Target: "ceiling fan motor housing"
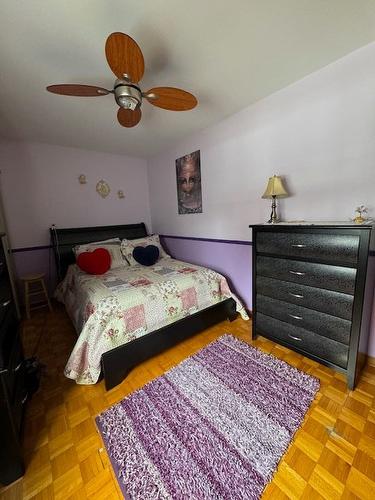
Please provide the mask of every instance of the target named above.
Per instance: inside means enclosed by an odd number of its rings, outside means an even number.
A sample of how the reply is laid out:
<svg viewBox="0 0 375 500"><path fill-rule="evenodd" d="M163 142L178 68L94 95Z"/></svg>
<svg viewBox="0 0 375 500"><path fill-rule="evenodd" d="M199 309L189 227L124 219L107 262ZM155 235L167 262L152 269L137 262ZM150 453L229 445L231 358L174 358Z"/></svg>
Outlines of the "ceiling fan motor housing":
<svg viewBox="0 0 375 500"><path fill-rule="evenodd" d="M119 106L125 109L134 110L136 107L141 105L142 99L142 94L140 88L129 81L117 79L115 83L114 89L115 99Z"/></svg>

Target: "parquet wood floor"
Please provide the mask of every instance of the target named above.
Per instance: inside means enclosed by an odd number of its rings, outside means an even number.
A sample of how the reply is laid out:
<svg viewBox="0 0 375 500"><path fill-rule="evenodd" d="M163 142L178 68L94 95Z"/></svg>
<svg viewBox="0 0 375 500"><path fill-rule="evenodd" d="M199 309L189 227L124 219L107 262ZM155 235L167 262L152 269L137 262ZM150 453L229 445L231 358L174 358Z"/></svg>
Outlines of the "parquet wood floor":
<svg viewBox="0 0 375 500"><path fill-rule="evenodd" d="M223 322L184 342L137 367L121 385L110 391L105 391L103 382L93 386L79 386L63 376L63 369L75 338L73 328L62 307L55 307L54 313L40 312L23 324L23 335L26 354L30 354L41 331L43 335L37 353L46 368L40 388L27 406L24 429L24 442L27 470L23 479L0 491L1 499L115 499L122 498L93 419L97 414L226 332L250 343L249 330L252 325L239 319L232 323ZM252 344L321 379L321 388L291 446L281 461L272 481L264 492L263 499L375 499L375 366L366 367L356 391L347 391L344 376L261 337Z"/></svg>

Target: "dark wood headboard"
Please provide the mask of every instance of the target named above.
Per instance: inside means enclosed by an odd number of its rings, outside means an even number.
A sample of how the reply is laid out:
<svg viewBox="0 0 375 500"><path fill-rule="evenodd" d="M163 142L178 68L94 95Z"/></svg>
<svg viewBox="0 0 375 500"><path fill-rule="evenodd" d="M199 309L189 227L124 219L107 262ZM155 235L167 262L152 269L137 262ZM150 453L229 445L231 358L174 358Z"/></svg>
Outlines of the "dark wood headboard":
<svg viewBox="0 0 375 500"><path fill-rule="evenodd" d="M141 238L147 236L147 231L144 223L135 224L91 227L67 228L62 229L53 227L50 230L51 239L56 261L57 272L59 280L63 279L65 275L69 265L75 262L75 257L72 249L76 245L99 241L117 237L121 239L132 239Z"/></svg>

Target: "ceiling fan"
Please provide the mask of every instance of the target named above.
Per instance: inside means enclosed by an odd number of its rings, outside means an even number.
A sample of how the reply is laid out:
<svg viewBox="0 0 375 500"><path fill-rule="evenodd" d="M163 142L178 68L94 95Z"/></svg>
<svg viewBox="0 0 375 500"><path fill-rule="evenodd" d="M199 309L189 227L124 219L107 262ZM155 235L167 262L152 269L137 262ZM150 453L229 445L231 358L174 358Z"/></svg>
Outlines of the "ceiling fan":
<svg viewBox="0 0 375 500"><path fill-rule="evenodd" d="M155 87L143 93L138 83L144 74L144 60L142 52L137 43L128 35L116 31L107 38L105 46L106 59L111 69L117 78L112 91L104 88L89 85L67 84L52 85L45 88L50 92L63 95L86 97L94 97L113 94L119 107L117 115L118 120L121 125L128 128L136 126L141 119L141 106L143 97L153 105L164 109L176 111L184 111L192 109L197 105L197 99L190 93L181 89L170 87Z"/></svg>

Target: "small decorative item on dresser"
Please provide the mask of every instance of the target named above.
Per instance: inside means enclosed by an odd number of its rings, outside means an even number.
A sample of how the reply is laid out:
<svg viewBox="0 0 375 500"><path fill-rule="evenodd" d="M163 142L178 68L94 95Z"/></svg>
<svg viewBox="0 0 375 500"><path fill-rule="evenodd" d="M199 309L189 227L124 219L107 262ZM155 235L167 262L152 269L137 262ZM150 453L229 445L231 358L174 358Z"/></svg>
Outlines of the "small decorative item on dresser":
<svg viewBox="0 0 375 500"><path fill-rule="evenodd" d="M364 217L363 216L363 215L368 213L368 209L363 204L355 209L355 213L356 215L354 219L351 220L357 224L362 224L367 221L371 219Z"/></svg>
<svg viewBox="0 0 375 500"><path fill-rule="evenodd" d="M272 206L270 218L268 222L272 224L279 222L276 210L276 198L283 198L288 196L288 192L286 190L283 184L282 180L280 176L275 175L269 178L267 186L262 198L267 199L272 199Z"/></svg>
<svg viewBox="0 0 375 500"><path fill-rule="evenodd" d="M103 198L107 197L108 196L110 192L110 188L107 182L103 180L101 180L97 183L96 188L96 190L99 195Z"/></svg>

